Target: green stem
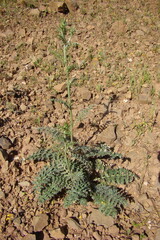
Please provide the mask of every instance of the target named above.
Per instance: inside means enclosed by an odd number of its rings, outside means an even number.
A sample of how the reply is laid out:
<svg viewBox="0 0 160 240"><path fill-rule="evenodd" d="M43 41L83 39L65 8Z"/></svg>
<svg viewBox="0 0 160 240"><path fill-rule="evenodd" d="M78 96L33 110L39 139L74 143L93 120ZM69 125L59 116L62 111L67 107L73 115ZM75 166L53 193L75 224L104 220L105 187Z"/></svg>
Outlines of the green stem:
<svg viewBox="0 0 160 240"><path fill-rule="evenodd" d="M72 110L71 95L70 91L71 89L69 80L69 76L68 79L67 89L68 93L68 101L70 116L70 135L71 143L73 143L73 117Z"/></svg>
<svg viewBox="0 0 160 240"><path fill-rule="evenodd" d="M63 50L64 66L67 79L67 86L68 102L69 109L70 119L70 139L72 144L73 142L73 117L72 110L71 95L71 86L69 78L68 64L67 57L67 51L66 51L68 46L66 45L64 45Z"/></svg>

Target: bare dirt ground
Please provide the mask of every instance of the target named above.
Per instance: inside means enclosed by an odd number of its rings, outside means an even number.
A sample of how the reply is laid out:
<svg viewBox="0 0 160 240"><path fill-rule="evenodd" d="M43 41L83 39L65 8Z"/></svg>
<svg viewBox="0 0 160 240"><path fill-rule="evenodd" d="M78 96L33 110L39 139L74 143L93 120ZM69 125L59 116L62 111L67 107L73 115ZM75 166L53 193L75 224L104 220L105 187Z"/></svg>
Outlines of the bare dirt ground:
<svg viewBox="0 0 160 240"><path fill-rule="evenodd" d="M14 240L25 239L31 240L68 239L83 239L110 240L116 239L147 240L160 240L160 234L160 96L160 20L160 2L155 0L135 0L129 1L121 0L78 0L79 9L71 8L69 14L64 14L57 11L58 5L53 1L45 1L21 1L13 2L1 1L0 10L0 133L0 232L0 239ZM72 206L67 209L63 209L63 201L59 199L50 203L39 204L33 191L33 181L37 173L46 163L42 162L36 163L25 158L43 145L43 137L36 128L43 126L50 126L63 125L69 117L65 109L59 102L54 103L50 100L54 95L66 100L66 91L62 86L65 79L61 65L54 53L61 45L57 37L57 31L60 21L65 18L69 26L76 30L72 40L79 44L71 54L75 63L79 67L71 73L78 79L72 89L72 96L74 104L73 114L75 119L81 109L92 105L90 112L74 130L74 136L80 142L88 144L94 144L98 142L104 142L131 160L123 163L117 161L117 166L122 166L134 171L140 178L127 187L127 191L135 198L118 217L114 219L98 215L91 202L86 206Z"/></svg>

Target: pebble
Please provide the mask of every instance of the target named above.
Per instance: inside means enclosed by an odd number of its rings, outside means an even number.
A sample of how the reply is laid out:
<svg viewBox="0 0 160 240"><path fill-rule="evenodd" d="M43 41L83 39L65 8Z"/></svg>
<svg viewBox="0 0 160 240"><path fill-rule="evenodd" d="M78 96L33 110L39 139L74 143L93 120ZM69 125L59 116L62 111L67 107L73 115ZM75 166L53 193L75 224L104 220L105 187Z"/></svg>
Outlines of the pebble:
<svg viewBox="0 0 160 240"><path fill-rule="evenodd" d="M61 215L59 215L63 218L65 218L67 216L67 212L66 209L62 209L61 211Z"/></svg>
<svg viewBox="0 0 160 240"><path fill-rule="evenodd" d="M36 232L42 231L48 224L48 215L46 214L41 214L37 216L34 216L32 224L33 224L34 230Z"/></svg>
<svg viewBox="0 0 160 240"><path fill-rule="evenodd" d="M7 160L8 156L7 152L1 148L0 149L0 160L1 162L5 162ZM3 167L4 167L4 166L3 165Z"/></svg>
<svg viewBox="0 0 160 240"><path fill-rule="evenodd" d="M93 236L96 240L101 240L101 236L97 233L99 232L95 232L94 231Z"/></svg>
<svg viewBox="0 0 160 240"><path fill-rule="evenodd" d="M9 166L9 162L7 161L4 162L3 160L3 166L1 169L1 173L7 173L8 171ZM2 160L1 157L1 155L0 156L0 160ZM1 150L0 153L1 154Z"/></svg>
<svg viewBox="0 0 160 240"><path fill-rule="evenodd" d="M76 11L79 7L77 1L78 0L65 0L66 3L70 11Z"/></svg>
<svg viewBox="0 0 160 240"><path fill-rule="evenodd" d="M6 230L7 232L8 233L12 235L15 229L14 227L10 226L9 227L8 226Z"/></svg>
<svg viewBox="0 0 160 240"><path fill-rule="evenodd" d="M5 198L5 194L0 188L0 199L1 199Z"/></svg>
<svg viewBox="0 0 160 240"><path fill-rule="evenodd" d="M12 30L8 29L5 31L5 36L7 37L11 37L15 34L14 33Z"/></svg>
<svg viewBox="0 0 160 240"><path fill-rule="evenodd" d="M30 234L26 235L26 236L21 239L23 240L36 240L36 235L32 234Z"/></svg>
<svg viewBox="0 0 160 240"><path fill-rule="evenodd" d="M160 240L160 228L158 228L155 236L155 240Z"/></svg>
<svg viewBox="0 0 160 240"><path fill-rule="evenodd" d="M30 186L30 182L26 181L22 181L18 183L21 187L29 187Z"/></svg>
<svg viewBox="0 0 160 240"><path fill-rule="evenodd" d="M65 81L64 83L61 83L54 86L55 91L59 93L61 93L65 91L67 86L66 85Z"/></svg>
<svg viewBox="0 0 160 240"><path fill-rule="evenodd" d="M18 226L16 227L20 226L21 222L21 218L20 217L16 217L18 218L15 218L13 222L15 226Z"/></svg>
<svg viewBox="0 0 160 240"><path fill-rule="evenodd" d="M109 232L111 235L118 236L119 232L119 228L115 225L114 225L109 228Z"/></svg>
<svg viewBox="0 0 160 240"><path fill-rule="evenodd" d="M125 33L127 30L126 23L125 25L124 21L120 20L115 21L112 25L111 30L111 31L116 33L119 34Z"/></svg>
<svg viewBox="0 0 160 240"><path fill-rule="evenodd" d="M62 2L64 1L59 1L51 0L49 4L48 11L51 12L59 12L65 14L69 12L68 8L66 4L67 3Z"/></svg>
<svg viewBox="0 0 160 240"><path fill-rule="evenodd" d="M152 101L151 96L150 96L147 94L140 94L138 99L139 101L139 103L144 104L150 104Z"/></svg>
<svg viewBox="0 0 160 240"><path fill-rule="evenodd" d="M134 235L132 236L132 240L139 240L139 238L140 240L139 235L135 234L137 235Z"/></svg>
<svg viewBox="0 0 160 240"><path fill-rule="evenodd" d="M43 232L44 235L43 240L51 240L51 239L48 234L47 232Z"/></svg>
<svg viewBox="0 0 160 240"><path fill-rule="evenodd" d="M22 111L26 111L27 107L26 105L22 103L20 106L20 108Z"/></svg>
<svg viewBox="0 0 160 240"><path fill-rule="evenodd" d="M29 14L33 16L39 16L40 15L40 11L37 9L31 9Z"/></svg>
<svg viewBox="0 0 160 240"><path fill-rule="evenodd" d="M82 229L82 228L78 222L72 218L68 218L67 221L67 223L68 227L77 231L81 231Z"/></svg>
<svg viewBox="0 0 160 240"><path fill-rule="evenodd" d="M5 150L6 150L12 147L12 145L13 145L11 141L8 137L2 136L0 138L0 147L4 149Z"/></svg>
<svg viewBox="0 0 160 240"><path fill-rule="evenodd" d="M99 211L100 210L94 209L93 208L91 215L89 217L89 222L91 223L93 222L98 225L102 225L106 227L106 228L110 228L114 223L114 221L113 217L109 216L106 216Z"/></svg>
<svg viewBox="0 0 160 240"><path fill-rule="evenodd" d="M80 89L79 87L78 94L82 99L82 100L89 101L91 99L92 95L90 91L86 88L85 87L81 87Z"/></svg>
<svg viewBox="0 0 160 240"><path fill-rule="evenodd" d="M100 133L97 138L98 141L104 142L108 145L111 146L116 139L117 135L116 137L115 130L115 126L113 125L111 125L109 126Z"/></svg>
<svg viewBox="0 0 160 240"><path fill-rule="evenodd" d="M50 231L49 232L50 236L54 238L55 239L64 239L65 236L62 232L60 228L56 228L58 229L54 229Z"/></svg>

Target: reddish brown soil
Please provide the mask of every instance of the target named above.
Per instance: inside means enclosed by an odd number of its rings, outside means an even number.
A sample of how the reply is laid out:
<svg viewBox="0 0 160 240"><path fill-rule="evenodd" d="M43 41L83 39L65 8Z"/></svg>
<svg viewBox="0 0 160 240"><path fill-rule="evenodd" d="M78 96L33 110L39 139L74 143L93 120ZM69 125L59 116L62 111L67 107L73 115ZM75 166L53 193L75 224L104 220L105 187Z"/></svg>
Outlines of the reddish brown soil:
<svg viewBox="0 0 160 240"><path fill-rule="evenodd" d="M47 4L40 0L35 6L40 12L33 12L31 1L21 1L10 3L1 0L0 12L0 135L8 137L13 144L9 147L1 146L0 157L0 239L14 240L25 239L41 239L45 240L54 239L81 239L114 240L118 239L145 240L156 240L160 239L160 138L160 38L160 23L159 19L160 9L160 4L158 0L133 1L117 0L78 0L79 9L70 11L67 15L51 10L47 12ZM54 87L64 82L65 78L61 64L53 53L61 48L61 44L57 36L57 28L64 17L68 24L76 30L72 40L79 44L71 54L74 63L78 64L79 68L71 73L78 80L72 88L73 114L75 119L80 110L91 105L93 106L85 119L81 120L81 127L75 124L74 135L80 143L94 144L98 142L104 142L131 160L130 162L117 162L118 167L123 166L135 172L140 178L125 188L133 196L134 200L118 217L110 227L97 223L94 213L94 207L91 202L86 206L72 206L68 209L63 209L63 201L59 199L51 203L39 204L33 190L33 181L37 173L45 164L44 162L35 163L31 160L25 160L29 155L34 152L44 144L44 136L37 131L37 127L63 125L68 119L68 114L61 104L52 102L51 98L55 95ZM56 95L60 98L66 100L66 91L62 91ZM35 221L36 215L41 223L37 229ZM91 213L93 221L89 220Z"/></svg>

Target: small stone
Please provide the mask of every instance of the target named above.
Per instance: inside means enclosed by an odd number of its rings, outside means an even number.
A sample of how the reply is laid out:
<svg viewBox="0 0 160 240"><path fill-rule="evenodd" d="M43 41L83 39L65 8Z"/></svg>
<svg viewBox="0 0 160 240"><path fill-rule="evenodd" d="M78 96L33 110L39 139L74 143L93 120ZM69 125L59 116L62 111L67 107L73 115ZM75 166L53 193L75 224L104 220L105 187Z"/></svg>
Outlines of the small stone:
<svg viewBox="0 0 160 240"><path fill-rule="evenodd" d="M43 235L44 233L43 240L51 240L47 232L46 233L44 230Z"/></svg>
<svg viewBox="0 0 160 240"><path fill-rule="evenodd" d="M144 104L150 104L152 101L151 96L150 96L147 94L140 94L138 99L139 101L139 103Z"/></svg>
<svg viewBox="0 0 160 240"><path fill-rule="evenodd" d="M160 240L160 228L158 228L156 232L155 239L156 240Z"/></svg>
<svg viewBox="0 0 160 240"><path fill-rule="evenodd" d="M68 209L67 215L68 217L72 217L73 216L73 212L69 210Z"/></svg>
<svg viewBox="0 0 160 240"><path fill-rule="evenodd" d="M140 238L138 234L134 234L136 235L133 235L131 239L134 240L140 240Z"/></svg>
<svg viewBox="0 0 160 240"><path fill-rule="evenodd" d="M93 208L91 215L89 217L89 221L90 223L95 222L95 224L99 225L103 225L104 227L108 228L112 226L113 226L114 222L114 221L113 217L109 216L106 216L99 211L100 210L94 209Z"/></svg>
<svg viewBox="0 0 160 240"><path fill-rule="evenodd" d="M136 35L140 36L144 36L144 32L141 30L137 30L136 33Z"/></svg>
<svg viewBox="0 0 160 240"><path fill-rule="evenodd" d="M29 37L26 42L28 46L29 45L32 45L33 43L34 38L33 37Z"/></svg>
<svg viewBox="0 0 160 240"><path fill-rule="evenodd" d="M37 7L37 1L33 0L17 0L17 3L20 4L21 4L27 7L32 7L33 8Z"/></svg>
<svg viewBox="0 0 160 240"><path fill-rule="evenodd" d="M13 222L15 226L18 226L16 227L20 226L21 222L21 218L20 217L16 217L18 218L15 218Z"/></svg>
<svg viewBox="0 0 160 240"><path fill-rule="evenodd" d="M65 0L65 4L66 2L68 9L69 7L69 11L74 11L78 10L79 6L78 5L77 0Z"/></svg>
<svg viewBox="0 0 160 240"><path fill-rule="evenodd" d="M42 231L48 224L48 215L46 214L39 214L41 215L34 216L33 220L33 224L32 222L34 229L34 231L37 232Z"/></svg>
<svg viewBox="0 0 160 240"><path fill-rule="evenodd" d="M93 236L96 240L101 240L101 236L97 233L99 232L95 232L94 231Z"/></svg>
<svg viewBox="0 0 160 240"><path fill-rule="evenodd" d="M63 111L62 104L60 102L56 102L56 100L54 104L57 114L58 113L61 115Z"/></svg>
<svg viewBox="0 0 160 240"><path fill-rule="evenodd" d="M66 83L59 83L61 84L56 84L58 85L54 86L55 91L59 93L61 93L65 91L67 86L66 87Z"/></svg>
<svg viewBox="0 0 160 240"><path fill-rule="evenodd" d="M119 228L115 225L114 225L109 228L109 232L111 235L118 236L119 232Z"/></svg>
<svg viewBox="0 0 160 240"><path fill-rule="evenodd" d="M23 182L19 182L18 185L20 185L22 187L29 187L30 186L30 182L26 181L21 181Z"/></svg>
<svg viewBox="0 0 160 240"><path fill-rule="evenodd" d="M5 150L6 150L12 147L12 145L13 145L11 141L8 137L2 136L0 138L0 147L4 149Z"/></svg>
<svg viewBox="0 0 160 240"><path fill-rule="evenodd" d="M4 163L5 163L8 157L8 156L7 152L0 147L0 161ZM3 165L3 167L4 167L4 166Z"/></svg>
<svg viewBox="0 0 160 240"><path fill-rule="evenodd" d="M25 37L26 32L25 29L24 30L23 28L19 30L19 34L21 37Z"/></svg>
<svg viewBox="0 0 160 240"><path fill-rule="evenodd" d="M58 229L54 229L50 231L49 232L50 236L54 238L55 239L64 239L65 236L62 232L60 228L56 228Z"/></svg>
<svg viewBox="0 0 160 240"><path fill-rule="evenodd" d="M32 127L32 133L35 134L39 134L40 131L39 130L37 127Z"/></svg>
<svg viewBox="0 0 160 240"><path fill-rule="evenodd" d="M91 99L92 95L91 93L87 88L83 87L81 88L79 88L78 95L81 95L79 96L83 99L81 100L85 100L89 101Z"/></svg>
<svg viewBox="0 0 160 240"><path fill-rule="evenodd" d="M71 229L73 229L77 231L81 231L82 229L82 228L78 222L72 218L68 218L67 221L68 227Z"/></svg>
<svg viewBox="0 0 160 240"><path fill-rule="evenodd" d="M0 188L0 199L1 199L5 198L5 194Z"/></svg>
<svg viewBox="0 0 160 240"><path fill-rule="evenodd" d="M67 4L62 1L59 1L51 0L49 4L48 11L51 12L59 12L65 14L69 13L69 8L68 10Z"/></svg>
<svg viewBox="0 0 160 240"><path fill-rule="evenodd" d="M67 212L66 209L63 208L60 213L60 215L63 219L64 218L67 216Z"/></svg>
<svg viewBox="0 0 160 240"><path fill-rule="evenodd" d="M4 33L0 31L0 37L2 38L6 38L6 37L5 33Z"/></svg>
<svg viewBox="0 0 160 240"><path fill-rule="evenodd" d="M59 7L58 5L58 12L65 14L69 13L69 11L68 7L66 3L58 3Z"/></svg>
<svg viewBox="0 0 160 240"><path fill-rule="evenodd" d="M4 161L6 162L3 162L3 167L1 169L1 173L7 173L8 171L9 166L9 162L8 161ZM1 154L1 150L0 152Z"/></svg>
<svg viewBox="0 0 160 240"><path fill-rule="evenodd" d="M23 240L36 240L36 235L32 234L30 234L26 235L26 236L21 239Z"/></svg>
<svg viewBox="0 0 160 240"><path fill-rule="evenodd" d="M131 91L128 91L125 95L125 97L127 100L131 100L132 99L132 95Z"/></svg>
<svg viewBox="0 0 160 240"><path fill-rule="evenodd" d="M111 31L116 32L114 33L120 34L125 33L127 29L126 30L126 25L122 20L118 20L116 21L112 24Z"/></svg>
<svg viewBox="0 0 160 240"><path fill-rule="evenodd" d="M22 103L20 106L20 108L22 111L26 111L27 107L26 105Z"/></svg>
<svg viewBox="0 0 160 240"><path fill-rule="evenodd" d="M105 129L98 135L97 140L101 142L104 142L108 145L114 144L113 143L116 139L115 128L116 127L112 125L110 126L109 126Z"/></svg>
<svg viewBox="0 0 160 240"><path fill-rule="evenodd" d="M113 240L113 238L112 237L108 235L107 238L107 240Z"/></svg>
<svg viewBox="0 0 160 240"><path fill-rule="evenodd" d="M14 33L12 30L8 29L7 29L5 33L5 36L7 37L11 37L15 34Z"/></svg>
<svg viewBox="0 0 160 240"><path fill-rule="evenodd" d="M31 9L29 15L35 16L39 16L40 15L40 11L36 8L35 9Z"/></svg>
<svg viewBox="0 0 160 240"><path fill-rule="evenodd" d="M82 219L86 219L87 217L87 213L82 213L81 215Z"/></svg>
<svg viewBox="0 0 160 240"><path fill-rule="evenodd" d="M6 230L7 232L8 233L11 235L12 235L15 229L14 227L10 226L9 227L8 226Z"/></svg>
<svg viewBox="0 0 160 240"><path fill-rule="evenodd" d="M116 94L115 93L116 89L113 87L109 87L111 88L106 89L105 93L108 95Z"/></svg>
<svg viewBox="0 0 160 240"><path fill-rule="evenodd" d="M26 145L30 143L31 139L31 135L27 135L23 140L23 145Z"/></svg>

